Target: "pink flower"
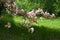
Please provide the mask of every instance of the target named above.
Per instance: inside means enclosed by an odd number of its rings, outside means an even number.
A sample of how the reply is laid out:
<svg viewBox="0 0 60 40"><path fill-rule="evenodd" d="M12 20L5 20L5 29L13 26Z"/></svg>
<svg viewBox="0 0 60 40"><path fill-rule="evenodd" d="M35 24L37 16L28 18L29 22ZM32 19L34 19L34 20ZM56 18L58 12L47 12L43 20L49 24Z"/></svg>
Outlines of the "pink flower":
<svg viewBox="0 0 60 40"><path fill-rule="evenodd" d="M44 14L44 13L43 9L40 9L40 14Z"/></svg>
<svg viewBox="0 0 60 40"><path fill-rule="evenodd" d="M35 11L36 14L42 13L41 12L39 7L38 10Z"/></svg>
<svg viewBox="0 0 60 40"><path fill-rule="evenodd" d="M32 18L36 16L36 12L35 14L34 10L33 10L29 12L28 11L27 16L28 18Z"/></svg>
<svg viewBox="0 0 60 40"><path fill-rule="evenodd" d="M26 23L25 25L28 29L29 28L31 27L30 23Z"/></svg>
<svg viewBox="0 0 60 40"><path fill-rule="evenodd" d="M28 12L27 15L28 18L32 17L31 16L31 12Z"/></svg>
<svg viewBox="0 0 60 40"><path fill-rule="evenodd" d="M31 21L37 23L37 19L36 14L33 9L32 11L27 13L27 15L30 20Z"/></svg>
<svg viewBox="0 0 60 40"><path fill-rule="evenodd" d="M26 12L22 9L20 10L19 10L18 14L20 15L24 15L25 13Z"/></svg>
<svg viewBox="0 0 60 40"><path fill-rule="evenodd" d="M44 14L44 11L42 9L38 8L38 11L37 9L35 13L38 14Z"/></svg>
<svg viewBox="0 0 60 40"><path fill-rule="evenodd" d="M13 8L17 8L18 9L17 5L14 3L12 4Z"/></svg>
<svg viewBox="0 0 60 40"><path fill-rule="evenodd" d="M20 10L16 9L12 12L15 14L18 14L18 11Z"/></svg>
<svg viewBox="0 0 60 40"><path fill-rule="evenodd" d="M50 14L46 12L42 15L45 15L43 16L47 18L50 17Z"/></svg>
<svg viewBox="0 0 60 40"><path fill-rule="evenodd" d="M5 3L5 6L8 7L10 6L9 3Z"/></svg>
<svg viewBox="0 0 60 40"><path fill-rule="evenodd" d="M34 12L34 8L31 12L31 16L36 16L36 13Z"/></svg>
<svg viewBox="0 0 60 40"><path fill-rule="evenodd" d="M37 23L37 17L35 17L30 20L36 23Z"/></svg>

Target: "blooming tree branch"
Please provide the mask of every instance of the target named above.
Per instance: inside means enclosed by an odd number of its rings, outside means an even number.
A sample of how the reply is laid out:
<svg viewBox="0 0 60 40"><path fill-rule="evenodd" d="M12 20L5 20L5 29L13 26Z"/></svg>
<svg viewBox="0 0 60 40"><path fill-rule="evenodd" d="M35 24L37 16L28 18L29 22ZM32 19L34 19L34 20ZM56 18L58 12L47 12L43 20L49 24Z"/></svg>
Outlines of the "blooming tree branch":
<svg viewBox="0 0 60 40"><path fill-rule="evenodd" d="M43 17L48 18L55 18L55 14L53 14L51 15L50 13L42 11L44 10L39 8L37 8L39 9L35 11L34 8L32 11L25 13L25 10L21 9L20 11L17 6L14 2L14 0L11 0L8 2L4 0L5 1L1 0L1 4L3 4L7 12L12 15L22 15L20 16L24 17L23 23L26 27L26 28L30 29L31 33L35 32L34 31L34 29L35 28L31 27L31 22L33 22L37 24L38 24L37 21L37 15L41 14ZM5 26L6 27L11 28L11 24L12 25L9 21ZM26 20L26 16L28 18L30 22L27 22ZM44 19L42 17L39 19ZM2 8L0 12L1 12L3 8ZM0 9L2 7L1 5Z"/></svg>

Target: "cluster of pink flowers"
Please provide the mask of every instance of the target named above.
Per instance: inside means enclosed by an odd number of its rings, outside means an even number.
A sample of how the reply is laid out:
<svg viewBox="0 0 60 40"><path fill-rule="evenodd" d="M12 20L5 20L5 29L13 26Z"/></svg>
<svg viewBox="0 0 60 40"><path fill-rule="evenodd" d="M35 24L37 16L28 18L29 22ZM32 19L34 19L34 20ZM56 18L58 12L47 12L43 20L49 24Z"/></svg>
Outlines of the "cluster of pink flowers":
<svg viewBox="0 0 60 40"><path fill-rule="evenodd" d="M34 11L34 8L33 10L27 13L27 15L30 19L32 16L36 16L36 15Z"/></svg>
<svg viewBox="0 0 60 40"><path fill-rule="evenodd" d="M36 22L37 22L36 19L37 17L35 16L40 14L47 18L54 18L55 16L55 14L53 14L51 15L50 13L42 11L44 10L39 8L37 9L39 10L34 11L36 10L33 10L29 12L26 13L27 17L31 19L31 21ZM25 13L25 11L23 9L19 10L17 6L14 2L6 2L5 5L7 5L7 10L8 10L13 14L24 15Z"/></svg>
<svg viewBox="0 0 60 40"><path fill-rule="evenodd" d="M9 13L17 15L17 14L22 15L24 15L25 11L23 9L19 10L17 6L14 2L6 2L5 5L7 8L6 9L8 12Z"/></svg>
<svg viewBox="0 0 60 40"><path fill-rule="evenodd" d="M37 15L42 14L40 15L44 16L39 19L43 19L41 20L45 19L43 17L49 18L54 18L55 16L55 14L51 14L53 15L49 14L51 13L45 12L41 9L39 7L39 9L35 11L35 10L30 11L29 13L28 11L26 15L28 15L26 16L30 19L30 23L31 21L36 23L37 25ZM27 28L31 27L28 22L25 21L25 24ZM34 28L30 28L31 32L34 32Z"/></svg>
<svg viewBox="0 0 60 40"><path fill-rule="evenodd" d="M52 13L52 15L48 12L44 12L42 9L38 8L38 11L37 9L35 13L38 14L40 14L47 18L55 18L55 14Z"/></svg>
<svg viewBox="0 0 60 40"><path fill-rule="evenodd" d="M27 13L27 17L31 20L30 21L37 23L37 17L35 12L34 11L33 9L32 11Z"/></svg>
<svg viewBox="0 0 60 40"><path fill-rule="evenodd" d="M29 29L32 34L34 32L34 28L32 26L31 28L31 23L27 21L24 19L23 18L23 23L25 27Z"/></svg>
<svg viewBox="0 0 60 40"><path fill-rule="evenodd" d="M31 22L33 22L37 24L38 24L37 21L37 15L42 14L40 15L44 16L39 19L43 19L43 17L50 18L55 18L55 14L52 13L52 16L50 13L42 11L44 10L39 8L37 8L39 9L35 11L34 8L32 11L28 12L25 14L25 10L21 9L20 11L17 6L14 2L14 1L11 0L10 2L5 2L5 5L6 9L8 12L9 13L16 15L22 15L22 16L26 15L30 22L27 22L24 18L23 23L26 27L26 28L30 29L31 33L35 32L34 31L34 29L35 28L31 27ZM10 28L11 28L11 23L9 21L5 26L5 27Z"/></svg>
<svg viewBox="0 0 60 40"><path fill-rule="evenodd" d="M24 19L23 20L23 24L27 27L25 28L30 28L31 27L30 22L29 22Z"/></svg>
<svg viewBox="0 0 60 40"><path fill-rule="evenodd" d="M42 9L38 8L39 9L34 12L37 14L44 14L44 11Z"/></svg>

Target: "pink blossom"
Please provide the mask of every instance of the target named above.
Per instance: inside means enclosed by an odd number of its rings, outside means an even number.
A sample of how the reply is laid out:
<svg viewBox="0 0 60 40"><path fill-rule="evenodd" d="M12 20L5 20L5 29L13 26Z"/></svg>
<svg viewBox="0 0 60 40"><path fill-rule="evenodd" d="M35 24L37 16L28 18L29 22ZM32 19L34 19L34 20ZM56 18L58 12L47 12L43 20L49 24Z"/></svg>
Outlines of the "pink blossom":
<svg viewBox="0 0 60 40"><path fill-rule="evenodd" d="M14 14L18 14L18 11L20 10L16 9L12 12L14 12Z"/></svg>
<svg viewBox="0 0 60 40"><path fill-rule="evenodd" d="M35 13L40 13L40 9L39 7L38 10L37 9Z"/></svg>
<svg viewBox="0 0 60 40"><path fill-rule="evenodd" d="M36 14L33 9L32 11L27 13L27 15L30 20L31 21L37 23L37 19Z"/></svg>
<svg viewBox="0 0 60 40"><path fill-rule="evenodd" d="M31 16L31 12L28 12L27 15L28 18L32 17Z"/></svg>
<svg viewBox="0 0 60 40"><path fill-rule="evenodd" d="M17 5L14 3L12 4L13 8L17 8L18 9Z"/></svg>
<svg viewBox="0 0 60 40"><path fill-rule="evenodd" d="M28 18L32 18L36 16L36 12L35 14L34 10L31 11L27 13Z"/></svg>
<svg viewBox="0 0 60 40"><path fill-rule="evenodd" d="M36 16L36 13L34 12L34 8L31 12L32 17L33 16Z"/></svg>
<svg viewBox="0 0 60 40"><path fill-rule="evenodd" d="M37 9L35 13L38 14L44 14L44 11L42 9L38 8L38 11Z"/></svg>
<svg viewBox="0 0 60 40"><path fill-rule="evenodd" d="M37 17L35 17L30 20L36 23L37 23Z"/></svg>
<svg viewBox="0 0 60 40"><path fill-rule="evenodd" d="M43 15L47 18L51 15L48 13L46 11Z"/></svg>
<svg viewBox="0 0 60 40"><path fill-rule="evenodd" d="M26 23L25 25L28 29L29 28L31 27L30 23Z"/></svg>
<svg viewBox="0 0 60 40"><path fill-rule="evenodd" d="M41 8L40 10L40 14L42 14L43 16L44 12Z"/></svg>
<svg viewBox="0 0 60 40"><path fill-rule="evenodd" d="M25 13L26 12L22 9L20 10L19 10L18 14L20 15L24 15Z"/></svg>
<svg viewBox="0 0 60 40"><path fill-rule="evenodd" d="M11 5L9 3L5 3L5 6L8 7Z"/></svg>

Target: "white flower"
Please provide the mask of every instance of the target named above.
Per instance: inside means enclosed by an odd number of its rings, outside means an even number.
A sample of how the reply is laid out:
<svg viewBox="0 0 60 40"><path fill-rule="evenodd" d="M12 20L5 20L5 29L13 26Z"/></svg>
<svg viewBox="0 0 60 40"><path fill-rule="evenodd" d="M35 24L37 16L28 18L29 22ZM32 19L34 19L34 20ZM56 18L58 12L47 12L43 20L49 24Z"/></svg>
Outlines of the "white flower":
<svg viewBox="0 0 60 40"><path fill-rule="evenodd" d="M45 19L42 17L40 17L40 20L43 21Z"/></svg>
<svg viewBox="0 0 60 40"><path fill-rule="evenodd" d="M31 33L35 32L34 31L34 28L32 26L30 29Z"/></svg>
<svg viewBox="0 0 60 40"><path fill-rule="evenodd" d="M9 21L5 26L5 27L10 28L11 28L11 23Z"/></svg>
<svg viewBox="0 0 60 40"><path fill-rule="evenodd" d="M52 16L55 16L55 14L52 14Z"/></svg>
<svg viewBox="0 0 60 40"><path fill-rule="evenodd" d="M51 17L49 18L55 18L55 14L53 14L49 16Z"/></svg>
<svg viewBox="0 0 60 40"><path fill-rule="evenodd" d="M37 19L37 17L34 18Z"/></svg>
<svg viewBox="0 0 60 40"><path fill-rule="evenodd" d="M25 25L28 29L29 28L31 27L30 23L27 22Z"/></svg>
<svg viewBox="0 0 60 40"><path fill-rule="evenodd" d="M9 29L10 27L11 29L11 23L9 22L7 24Z"/></svg>
<svg viewBox="0 0 60 40"><path fill-rule="evenodd" d="M23 24L27 27L25 28L30 28L31 27L30 22L29 22L24 19L23 20Z"/></svg>

